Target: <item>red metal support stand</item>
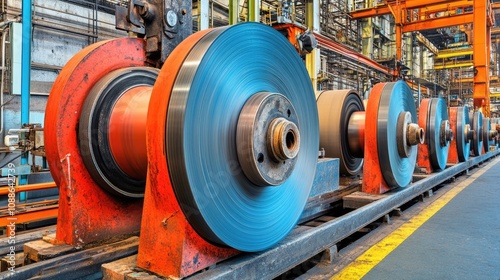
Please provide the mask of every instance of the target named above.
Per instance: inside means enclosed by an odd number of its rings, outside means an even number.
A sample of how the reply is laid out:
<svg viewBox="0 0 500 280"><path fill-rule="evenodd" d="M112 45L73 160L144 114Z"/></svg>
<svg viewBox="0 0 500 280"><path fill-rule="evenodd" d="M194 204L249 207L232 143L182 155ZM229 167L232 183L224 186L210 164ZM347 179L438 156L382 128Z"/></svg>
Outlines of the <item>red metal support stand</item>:
<svg viewBox="0 0 500 280"><path fill-rule="evenodd" d="M144 52L144 40L140 39L124 38L113 40L103 41L92 45L82 50L67 63L56 80L49 96L45 119L45 138L47 158L53 178L60 190L59 210L56 237L57 241L77 246L85 246L94 242L99 242L119 236L135 234L139 233L142 210L142 199L126 199L112 195L100 188L92 179L84 164L78 142L78 127L81 112L85 99L95 84L104 76L114 70L129 67L144 66L146 60Z"/></svg>
<svg viewBox="0 0 500 280"><path fill-rule="evenodd" d="M417 165L418 167L424 170L426 174L432 173L432 169L430 161L429 148L428 143L418 144ZM427 126L429 116L428 113L428 109L431 99L423 99L420 105L419 115L418 122L419 126L425 129L429 126ZM429 131L425 131L426 135Z"/></svg>
<svg viewBox="0 0 500 280"><path fill-rule="evenodd" d="M365 135L369 135L371 137L365 137L364 159L362 191L367 193L376 194L383 194L391 189L385 181L381 170L378 151L377 131L378 111L380 100L385 83L380 83L375 85L370 94L368 105L366 108L366 114Z"/></svg>

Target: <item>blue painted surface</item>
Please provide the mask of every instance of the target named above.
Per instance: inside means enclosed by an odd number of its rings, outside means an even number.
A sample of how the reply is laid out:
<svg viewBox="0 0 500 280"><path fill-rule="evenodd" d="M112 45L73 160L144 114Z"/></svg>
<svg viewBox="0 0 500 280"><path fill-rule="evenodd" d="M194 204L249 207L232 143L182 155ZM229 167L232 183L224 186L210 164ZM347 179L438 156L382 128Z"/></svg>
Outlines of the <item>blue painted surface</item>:
<svg viewBox="0 0 500 280"><path fill-rule="evenodd" d="M31 62L31 34L32 18L31 20L32 11L31 0L22 0L22 33L23 37L22 44L22 55L21 90L21 123L25 124L29 123L30 101L30 94Z"/></svg>
<svg viewBox="0 0 500 280"><path fill-rule="evenodd" d="M30 104L30 97L31 65L31 42L32 12L32 5L31 0L22 0L22 32L23 36L22 45L22 52L21 91L21 124L29 124ZM26 165L28 162L28 154L24 154L21 158L21 165ZM20 176L19 183L21 185L27 184L27 176ZM26 193L20 193L20 201L24 201L26 198Z"/></svg>
<svg viewBox="0 0 500 280"><path fill-rule="evenodd" d="M382 143L387 142L387 157L380 157L381 165L389 167L382 170L383 176L390 187L405 187L410 184L416 163L417 151L417 146L412 146L412 151L409 157L401 157L398 152L396 134L397 136L397 123L400 112L410 112L412 116L412 122L417 124L417 114L412 91L406 82L401 80L394 83L387 83L383 90L383 99L387 93L391 95L387 107L386 119L380 116L384 111L379 109L378 127L380 131L377 136L378 138L378 143Z"/></svg>
<svg viewBox="0 0 500 280"><path fill-rule="evenodd" d="M363 279L491 279L496 280L500 279L500 184L498 184L498 175L500 171L500 163L499 162L460 193L424 224L395 250L367 274Z"/></svg>
<svg viewBox="0 0 500 280"><path fill-rule="evenodd" d="M301 222L309 220L331 209L331 205L326 194L331 193L339 189L339 168L340 160L336 158L324 158L322 159L318 159L317 167L308 201L305 208L302 213L300 220Z"/></svg>
<svg viewBox="0 0 500 280"><path fill-rule="evenodd" d="M325 158L318 160L318 164L316 168L316 172L311 190L309 197L313 197L338 190L339 186L339 159L335 158Z"/></svg>
<svg viewBox="0 0 500 280"><path fill-rule="evenodd" d="M189 184L185 190L190 192L199 209L204 221L215 235L226 245L244 251L259 251L270 247L285 237L296 224L306 203L314 177L319 145L319 128L315 96L309 77L301 59L291 44L273 28L257 23L243 23L225 29L213 42L199 63L199 68L190 84L184 116L182 146ZM300 150L294 170L286 182L279 186L265 187L256 186L246 179L239 168L236 150L236 129L239 113L248 98L258 92L267 92L280 93L286 96L294 106L298 117L301 140ZM199 218L187 214L188 219Z"/></svg>
<svg viewBox="0 0 500 280"><path fill-rule="evenodd" d="M29 175L31 172L31 167L28 165L22 165L20 166L16 166L13 168L8 168L8 167L0 169L1 173L1 176L12 176Z"/></svg>
<svg viewBox="0 0 500 280"><path fill-rule="evenodd" d="M436 145L431 151L435 149L435 156L440 169L443 170L446 166L449 150L449 141L446 146L442 147L440 143L441 135L441 123L445 120L449 120L448 109L445 100L442 98L436 98L431 102L436 102L436 111L435 116L431 117L431 121L434 121L433 126L436 132L434 135L429 135L429 137L433 137Z"/></svg>

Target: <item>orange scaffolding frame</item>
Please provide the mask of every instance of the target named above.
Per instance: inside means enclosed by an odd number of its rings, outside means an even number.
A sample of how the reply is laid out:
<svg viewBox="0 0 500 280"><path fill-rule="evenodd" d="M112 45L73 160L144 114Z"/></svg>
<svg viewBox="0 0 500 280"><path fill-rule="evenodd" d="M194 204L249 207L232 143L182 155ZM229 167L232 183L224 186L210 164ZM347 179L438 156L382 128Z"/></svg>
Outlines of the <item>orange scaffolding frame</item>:
<svg viewBox="0 0 500 280"><path fill-rule="evenodd" d="M493 9L500 9L500 4L493 4L488 0L461 1L445 0L397 0L393 1L388 1L384 4L371 8L358 10L351 12L352 18L359 19L392 14L395 20L396 30L396 58L401 61L402 53L402 34L408 32L442 28L473 23L474 79L474 92L473 96L475 108L481 108L486 117L490 115L489 69L489 60L491 49L490 43L491 39L490 33L495 21L494 16ZM449 12L439 17L431 17L440 12ZM472 8L472 12L465 12L465 8ZM458 13L458 9L463 9L459 12Z"/></svg>

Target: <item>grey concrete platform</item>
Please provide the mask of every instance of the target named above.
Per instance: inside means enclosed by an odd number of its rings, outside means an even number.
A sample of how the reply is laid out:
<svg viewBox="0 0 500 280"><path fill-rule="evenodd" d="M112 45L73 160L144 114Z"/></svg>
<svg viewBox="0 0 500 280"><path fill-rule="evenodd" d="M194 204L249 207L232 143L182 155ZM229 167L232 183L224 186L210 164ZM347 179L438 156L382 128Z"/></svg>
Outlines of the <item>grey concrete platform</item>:
<svg viewBox="0 0 500 280"><path fill-rule="evenodd" d="M500 162L495 162L493 166L456 196L418 229L367 274L362 279L485 279L500 280Z"/></svg>

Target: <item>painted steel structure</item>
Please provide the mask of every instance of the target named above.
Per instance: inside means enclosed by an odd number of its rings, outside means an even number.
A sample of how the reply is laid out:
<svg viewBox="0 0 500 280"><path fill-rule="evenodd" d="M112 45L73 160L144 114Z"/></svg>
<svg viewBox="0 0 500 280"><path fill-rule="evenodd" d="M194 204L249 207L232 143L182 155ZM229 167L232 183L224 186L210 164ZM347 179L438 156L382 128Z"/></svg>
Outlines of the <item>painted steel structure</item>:
<svg viewBox="0 0 500 280"><path fill-rule="evenodd" d="M474 79L474 88L473 92L474 106L482 109L486 116L489 116L490 108L489 69L490 54L491 52L490 36L491 28L494 24L493 7L489 0L461 1L435 1L427 0L423 1L417 0L397 0L376 7L352 12L351 16L356 19L368 18L388 14L394 15L396 34L396 45L397 59L401 60L401 54L402 34L407 32L418 31L448 27L473 23ZM447 12L449 15L438 17L433 17L429 16L440 12ZM472 8L472 12L465 12L468 8Z"/></svg>

